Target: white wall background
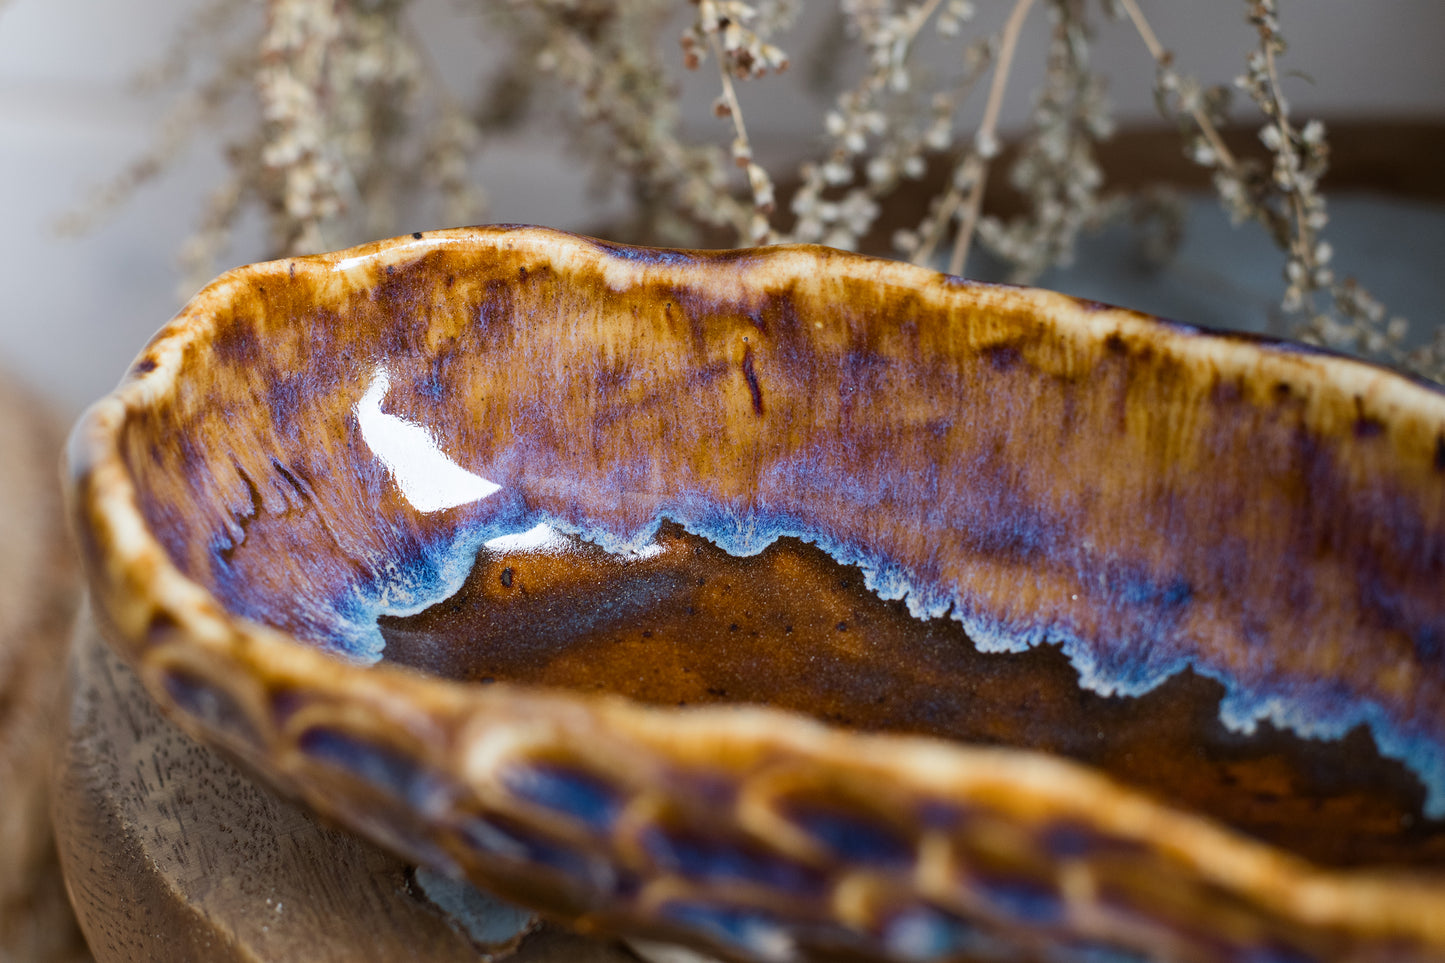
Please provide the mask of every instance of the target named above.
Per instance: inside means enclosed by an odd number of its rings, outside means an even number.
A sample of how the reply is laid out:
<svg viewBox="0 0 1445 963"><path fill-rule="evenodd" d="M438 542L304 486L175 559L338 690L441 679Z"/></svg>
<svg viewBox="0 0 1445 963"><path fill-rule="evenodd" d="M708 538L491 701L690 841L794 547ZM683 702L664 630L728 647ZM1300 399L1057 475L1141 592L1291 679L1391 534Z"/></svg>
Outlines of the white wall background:
<svg viewBox="0 0 1445 963"><path fill-rule="evenodd" d="M129 92L128 79L159 56L173 30L195 4L188 0L0 0L0 208L7 226L0 239L4 297L0 301L0 369L16 372L72 412L109 388L144 342L179 306L174 255L198 215L202 197L222 169L214 138L203 136L164 180L146 188L98 229L79 239L57 238L54 222L149 143L164 104ZM1287 63L1311 76L1290 81L1291 100L1299 116L1445 119L1445 4L1438 0L1281 0L1284 29L1292 44ZM494 201L493 218L579 228L596 223L609 204L587 194L585 172L543 132L490 148L479 173ZM1145 8L1182 69L1214 83L1235 77L1250 40L1242 0L1144 0ZM799 72L742 88L745 116L766 157L805 148L819 125L820 104L802 89ZM1128 25L1107 25L1096 46L1096 62L1108 68L1121 122L1151 122L1155 117L1149 86L1153 67ZM465 85L487 61L478 57L477 25L456 0L418 0L416 22L448 76ZM1017 62L1005 119L1015 124L1028 109L1028 89L1041 66L1043 23L1037 15ZM699 137L728 135L707 113L716 75L706 70L684 78ZM787 45L799 62L808 57L821 15L821 0L811 0L798 37ZM976 0L983 23L999 21L1009 5L1004 0ZM254 237L230 255L235 264L258 257L260 249Z"/></svg>

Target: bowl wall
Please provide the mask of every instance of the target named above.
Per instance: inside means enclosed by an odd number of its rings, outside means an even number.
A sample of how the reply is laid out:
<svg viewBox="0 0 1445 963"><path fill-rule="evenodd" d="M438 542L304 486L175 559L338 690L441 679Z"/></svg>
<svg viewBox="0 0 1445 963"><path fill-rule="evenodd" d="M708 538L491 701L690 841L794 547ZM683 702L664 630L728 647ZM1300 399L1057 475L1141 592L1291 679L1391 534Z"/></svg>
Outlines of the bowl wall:
<svg viewBox="0 0 1445 963"><path fill-rule="evenodd" d="M460 589L485 545L545 526L622 556L647 554L664 520L745 559L786 538L814 544L916 620L950 618L986 653L1056 646L1091 694L1140 696L1185 669L1221 685L1220 719L1232 731L1267 726L1315 739L1365 733L1418 779L1422 826L1445 812L1445 395L1363 363L1293 346L1220 335L1039 291L990 286L816 247L710 254L625 248L537 229L481 229L414 236L350 252L242 268L208 287L143 353L126 384L86 415L72 441L71 502L101 619L157 695L186 724L316 806L420 860L460 872L582 926L642 930L746 958L842 952L907 959L979 954L993 944L1087 955L1093 946L1209 960L1275 944L1307 956L1441 953L1440 881L1322 870L1068 763L1031 754L827 728L793 713L723 707L672 711L559 690L457 685L385 665L381 619L414 616Z"/></svg>

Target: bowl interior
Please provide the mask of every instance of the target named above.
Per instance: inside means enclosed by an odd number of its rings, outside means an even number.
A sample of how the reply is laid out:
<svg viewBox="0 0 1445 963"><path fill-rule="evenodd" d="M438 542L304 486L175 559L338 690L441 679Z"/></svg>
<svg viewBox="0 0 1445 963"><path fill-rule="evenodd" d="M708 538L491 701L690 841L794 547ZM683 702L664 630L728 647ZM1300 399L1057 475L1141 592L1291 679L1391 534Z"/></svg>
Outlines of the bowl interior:
<svg viewBox="0 0 1445 963"><path fill-rule="evenodd" d="M381 616L383 659L470 683L517 682L619 694L662 707L732 702L772 705L857 730L898 732L1056 753L1094 766L1180 806L1203 813L1328 865L1445 865L1445 824L1423 818L1424 788L1401 762L1383 757L1363 724L1339 739L1311 740L1266 722L1249 735L1229 730L1219 718L1224 686L1187 668L1141 696L1103 696L1081 685L1078 671L1056 646L1042 646L1015 653L982 653L959 622L946 618L919 620L899 601L884 601L866 587L862 572L795 538L781 538L753 557L739 558L670 521L643 552L615 553L550 527L495 539L480 551L472 572L459 592L412 617Z"/></svg>
<svg viewBox="0 0 1445 963"><path fill-rule="evenodd" d="M1444 617L1437 594L1444 552L1439 396L1364 366L1211 335L1038 292L1015 292L819 251L704 256L622 249L583 241L471 251L418 241L414 250L322 266L292 261L226 291L204 336L183 341L182 381L126 422L121 446L147 521L177 565L234 612L353 661L394 663L472 685L513 682L619 694L650 704L767 703L846 727L1057 752L1326 865L1445 864L1441 796Z"/></svg>

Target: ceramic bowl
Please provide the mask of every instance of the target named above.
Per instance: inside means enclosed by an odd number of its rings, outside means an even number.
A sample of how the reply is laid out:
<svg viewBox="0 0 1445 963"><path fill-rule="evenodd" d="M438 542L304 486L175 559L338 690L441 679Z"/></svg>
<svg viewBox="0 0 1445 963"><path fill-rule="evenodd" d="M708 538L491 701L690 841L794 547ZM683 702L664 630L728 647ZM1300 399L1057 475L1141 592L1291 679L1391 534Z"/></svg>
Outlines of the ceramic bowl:
<svg viewBox="0 0 1445 963"><path fill-rule="evenodd" d="M734 960L1443 960L1445 948L1445 393L1382 369L1300 346L1209 332L1043 291L979 284L905 265L811 246L716 253L630 248L532 227L417 234L339 253L243 267L209 285L148 345L121 386L82 417L69 446L68 498L99 624L175 721L321 812L415 861L459 876L585 931L677 942Z"/></svg>

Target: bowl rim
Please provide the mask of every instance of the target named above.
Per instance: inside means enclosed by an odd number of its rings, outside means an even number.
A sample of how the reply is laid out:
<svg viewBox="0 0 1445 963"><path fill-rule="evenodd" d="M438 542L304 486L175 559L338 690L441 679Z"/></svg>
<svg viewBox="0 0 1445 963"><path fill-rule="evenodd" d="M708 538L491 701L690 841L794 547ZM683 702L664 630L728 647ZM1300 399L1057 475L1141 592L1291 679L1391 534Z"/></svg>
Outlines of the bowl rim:
<svg viewBox="0 0 1445 963"><path fill-rule="evenodd" d="M1445 953L1445 875L1391 870L1327 868L1135 790L1081 764L1025 750L968 747L923 737L867 734L835 728L787 711L760 707L649 708L615 696L565 694L504 684L484 688L430 677L393 665L360 666L338 659L275 629L235 616L208 590L182 573L147 525L119 441L130 417L167 397L183 381L185 349L211 334L215 308L258 281L298 273L369 272L440 249L477 250L501 243L564 250L570 256L622 247L544 228L501 225L417 233L326 254L281 259L232 269L205 287L144 348L118 387L85 411L70 436L63 477L72 530L88 577L91 605L108 641L137 671L148 691L187 733L236 755L274 784L363 833L372 829L307 784L304 767L277 727L267 728L267 694L293 685L324 692L335 707L350 706L353 717L385 719L427 763L462 779L470 790L487 797L493 772L486 763L502 744L555 739L601 727L626 745L666 756L697 740L718 738L771 747L826 766L841 765L888 773L902 786L933 793L1011 793L1019 814L1081 814L1186 866L1189 872L1299 924L1339 926L1361 933L1411 939ZM1126 329L1207 352L1271 351L1291 355L1323 376L1368 388L1385 405L1445 407L1445 390L1370 363L1255 335L1215 332L1035 289L957 280L1004 302L1026 302L1102 332ZM176 708L165 687L166 673L187 671L227 685L261 731L258 745ZM807 245L737 252L688 252L698 258L816 259L820 252L904 283L936 282L940 276L929 269Z"/></svg>

